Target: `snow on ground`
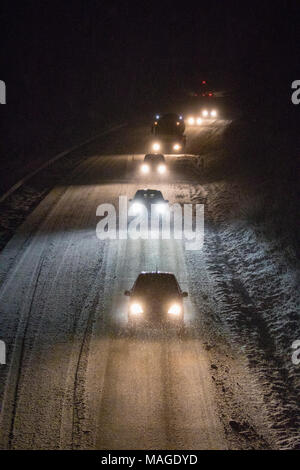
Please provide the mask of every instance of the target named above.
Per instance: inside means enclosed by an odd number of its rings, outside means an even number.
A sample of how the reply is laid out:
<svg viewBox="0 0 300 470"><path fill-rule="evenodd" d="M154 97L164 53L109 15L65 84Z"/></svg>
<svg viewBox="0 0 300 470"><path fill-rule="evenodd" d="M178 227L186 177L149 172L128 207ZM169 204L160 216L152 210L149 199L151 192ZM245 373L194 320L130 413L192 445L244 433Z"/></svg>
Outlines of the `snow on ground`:
<svg viewBox="0 0 300 470"><path fill-rule="evenodd" d="M224 429L228 448L299 448L300 410L298 397L300 391L299 366L292 364L292 342L300 338L299 315L299 295L296 288L299 275L299 267L291 246L274 233L262 209L266 199L265 194L249 191L247 180L232 172L222 171L222 135L227 123L223 122L204 127L201 131L188 131L189 152L197 155L175 158L178 178L172 189L175 199L181 202L205 203L205 244L202 252L184 252L190 296L194 303L196 326L193 333L205 347L205 353L210 359L210 374L216 389L216 399L219 417ZM67 317L71 319L75 300L83 303L87 287L77 275L78 265L85 274L85 278L89 285L100 262L95 259L95 270L90 274L86 270L87 251L88 246L77 231L65 230L56 250L45 243L46 257L40 275L38 269L25 277L30 285L30 276L38 276L39 290L49 288L48 258L55 254L52 276L56 278L58 264L64 273L59 279L70 285L69 300L62 293L57 297L62 306L58 307L52 299L41 295L39 301L43 306L46 298L49 306L42 309L52 314L45 316L46 336L48 331L48 317L55 334L57 327L70 328L58 315L60 307L64 311L66 301L69 309ZM74 413L73 424L76 439L88 431L79 427L82 411L87 407L84 396L86 384L78 379L85 376L85 363L90 356L86 355L80 365L74 392L71 360L65 369L69 371L65 385L65 371L61 373L61 388L53 386L55 380L51 381L54 392L50 397L58 405L54 415L49 414L52 425L45 434L34 436L41 445L70 446L68 418ZM116 181L124 177L124 158L108 158L110 171L102 157L93 157L83 173L77 169L73 192L77 197L76 204L64 204L56 214L61 225L75 229L69 211L72 206L74 215L82 203L81 220L83 229L94 225L85 221L84 211L89 206L91 221L98 201L99 182L111 171ZM35 211L36 227L26 222L10 245L10 249L2 252L1 281L5 278L14 261L31 236L49 214L54 217L61 200L67 201L66 195L71 194L70 181L63 175L66 187L63 191L58 185ZM18 225L44 196L50 186L47 173L36 183L31 182L7 202L1 217L4 244ZM140 147L144 148L145 128L135 130L135 139L126 131L121 141L111 141L97 150L98 154L128 150L131 154L141 153ZM71 277L67 263L62 263L66 241L70 250L74 248L74 239L81 250L77 249ZM72 161L62 162L63 168L57 168L49 180L57 183L63 173L80 161L81 155ZM5 306L10 313L11 335L14 336L19 320L19 307L14 309L14 302ZM36 308L36 320L24 327L35 334L42 327L39 303ZM28 435L31 440L32 426L40 428L39 414L48 413L42 406L31 424L28 420ZM25 435L20 416L25 416L30 407L21 407L15 424L19 426L20 438ZM38 380L35 385L37 395L51 393L46 388L49 373L46 367L44 388L41 392ZM31 398L24 387L19 403ZM36 343L29 348L38 346L43 336L37 335ZM56 237L55 229L48 234L49 240ZM32 376L31 370L24 378L24 385ZM27 264L20 260L19 270L25 269ZM195 354L195 364L204 354ZM75 358L80 344L74 343ZM82 200L82 183L87 199ZM72 282L81 287L72 291ZM134 166L134 157L129 156L128 161ZM192 177L187 185L183 184L186 177ZM53 281L53 292L57 292L57 284ZM73 403L74 395L81 403ZM23 299L20 293L18 300L22 305ZM56 442L59 431L61 443ZM119 188L112 195L117 198ZM24 237L24 245L17 240ZM80 334L84 331L79 322ZM29 288L35 290L34 282ZM61 411L60 402L64 403Z"/></svg>
<svg viewBox="0 0 300 470"><path fill-rule="evenodd" d="M214 173L216 155L221 159L220 143L208 149L208 153L200 153L198 159L199 169L204 158L204 166L208 171L199 176L207 195L205 209L206 234L204 251L210 276L215 288L214 294L216 309L213 320L215 330L218 326L222 332L226 331L226 339L244 360L252 384L257 384L252 391L257 401L257 416L254 425L267 435L267 429L271 430L271 445L281 449L300 448L300 368L292 362L292 343L300 338L299 305L299 266L295 252L288 239L278 235L274 229L271 218L263 215L267 212L263 204L268 204L267 193L251 190L248 179L232 172L224 171L223 175L218 171ZM250 433L248 425L230 423L242 433ZM220 379L222 388L227 386L222 375ZM235 402L231 396L231 406ZM198 202L202 202L201 194Z"/></svg>

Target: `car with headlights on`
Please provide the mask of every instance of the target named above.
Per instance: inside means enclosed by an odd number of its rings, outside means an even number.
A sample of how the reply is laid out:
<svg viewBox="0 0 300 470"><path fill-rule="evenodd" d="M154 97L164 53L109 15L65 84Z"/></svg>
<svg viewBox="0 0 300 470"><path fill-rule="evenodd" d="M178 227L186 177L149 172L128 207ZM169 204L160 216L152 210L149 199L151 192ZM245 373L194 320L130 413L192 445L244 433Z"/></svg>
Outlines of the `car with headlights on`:
<svg viewBox="0 0 300 470"><path fill-rule="evenodd" d="M167 169L166 163L164 155L160 154L146 154L143 163L141 164L140 171L145 175L149 175L155 173L159 175L163 175L166 173Z"/></svg>
<svg viewBox="0 0 300 470"><path fill-rule="evenodd" d="M206 107L202 109L201 109L199 113L187 116L186 122L189 127L197 126L201 126L205 120L210 120L219 118L218 117L218 110L215 108L210 108Z"/></svg>
<svg viewBox="0 0 300 470"><path fill-rule="evenodd" d="M129 200L130 204L129 209L129 215L135 215L142 214L145 209L148 211L149 218L153 209L156 213L162 214L166 212L169 207L168 205L169 201L164 199L161 191L152 189L139 189L135 194L134 198Z"/></svg>
<svg viewBox="0 0 300 470"><path fill-rule="evenodd" d="M202 118L207 119L216 119L218 116L218 111L216 108L212 108L204 107L200 112Z"/></svg>
<svg viewBox="0 0 300 470"><path fill-rule="evenodd" d="M183 298L187 297L188 293L182 291L174 274L169 272L158 272L141 272L138 276L131 289L124 292L125 295L129 297L128 316L128 324L130 327L147 326L162 326L167 325L182 328L184 325L184 311Z"/></svg>
<svg viewBox="0 0 300 470"><path fill-rule="evenodd" d="M158 138L152 140L150 150L153 152L159 152L163 151L164 153L173 154L179 154L183 152L185 148L186 144L186 136L182 135L165 135Z"/></svg>
<svg viewBox="0 0 300 470"><path fill-rule="evenodd" d="M195 114L193 115L189 115L186 120L187 124L189 127L194 126L201 126L201 125L203 122L203 117L199 114Z"/></svg>
<svg viewBox="0 0 300 470"><path fill-rule="evenodd" d="M151 144L151 151L157 153L161 151L171 153L179 153L183 151L185 147L186 141L186 137L184 134L185 128L185 124L182 116L174 113L169 113L162 116L155 120L152 126L151 131L154 136L154 138Z"/></svg>
<svg viewBox="0 0 300 470"><path fill-rule="evenodd" d="M151 131L155 136L172 134L178 135L182 135L185 130L185 124L183 118L183 116L175 113L168 113L161 116L157 115L155 120L151 127Z"/></svg>

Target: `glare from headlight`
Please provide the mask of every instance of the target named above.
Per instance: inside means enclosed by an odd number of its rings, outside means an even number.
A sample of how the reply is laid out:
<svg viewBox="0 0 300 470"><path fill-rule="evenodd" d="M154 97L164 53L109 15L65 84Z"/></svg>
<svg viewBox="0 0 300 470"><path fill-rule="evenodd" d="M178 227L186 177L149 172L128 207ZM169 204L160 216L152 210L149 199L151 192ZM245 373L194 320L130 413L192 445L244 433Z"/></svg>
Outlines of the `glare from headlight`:
<svg viewBox="0 0 300 470"><path fill-rule="evenodd" d="M208 115L208 111L207 110L203 110L202 112L202 116L205 117L209 116Z"/></svg>
<svg viewBox="0 0 300 470"><path fill-rule="evenodd" d="M196 121L197 123L197 125L201 125L202 124L202 120L200 117L196 119L198 120Z"/></svg>
<svg viewBox="0 0 300 470"><path fill-rule="evenodd" d="M160 144L158 143L154 143L153 146L152 145L154 151L156 151L160 150Z"/></svg>
<svg viewBox="0 0 300 470"><path fill-rule="evenodd" d="M166 204L162 203L157 203L159 204L155 204L157 212L162 213L164 213L166 210Z"/></svg>
<svg viewBox="0 0 300 470"><path fill-rule="evenodd" d="M144 164L141 166L141 171L144 173L148 173L150 169L149 166L150 165Z"/></svg>
<svg viewBox="0 0 300 470"><path fill-rule="evenodd" d="M157 119L161 118L160 117L157 113L156 118Z"/></svg>
<svg viewBox="0 0 300 470"><path fill-rule="evenodd" d="M178 144L174 144L173 148L176 152L177 151L181 149L181 146Z"/></svg>
<svg viewBox="0 0 300 470"><path fill-rule="evenodd" d="M168 311L168 315L169 314L176 316L180 315L181 311L181 308L179 304L173 304Z"/></svg>
<svg viewBox="0 0 300 470"><path fill-rule="evenodd" d="M210 114L212 118L213 117L216 117L217 115L217 111L216 110L212 110Z"/></svg>
<svg viewBox="0 0 300 470"><path fill-rule="evenodd" d="M142 208L142 204L138 202L135 202L131 207L131 212L132 214L136 214L140 212L141 212Z"/></svg>
<svg viewBox="0 0 300 470"><path fill-rule="evenodd" d="M195 124L195 120L194 117L189 117L188 120L188 124L190 125L194 125Z"/></svg>
<svg viewBox="0 0 300 470"><path fill-rule="evenodd" d="M130 305L130 313L133 315L139 315L143 313L143 310L140 304L136 303L134 303Z"/></svg>
<svg viewBox="0 0 300 470"><path fill-rule="evenodd" d="M166 166L162 164L158 166L158 171L161 175L162 174L166 172Z"/></svg>

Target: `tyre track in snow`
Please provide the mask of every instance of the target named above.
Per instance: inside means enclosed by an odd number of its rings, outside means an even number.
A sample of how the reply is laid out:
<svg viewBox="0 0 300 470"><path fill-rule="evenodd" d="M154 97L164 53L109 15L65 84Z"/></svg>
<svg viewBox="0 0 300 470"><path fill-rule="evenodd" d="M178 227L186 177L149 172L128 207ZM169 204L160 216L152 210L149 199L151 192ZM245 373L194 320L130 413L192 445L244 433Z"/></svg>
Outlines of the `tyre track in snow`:
<svg viewBox="0 0 300 470"><path fill-rule="evenodd" d="M106 246L105 254L105 258L101 267L95 278L93 285L91 289L86 303L83 309L88 308L89 311L87 320L83 330L84 332L82 336L76 362L75 371L73 374L69 372L68 376L71 378L70 386L73 390L72 415L72 422L71 435L68 442L65 436L60 440L61 449L70 446L72 449L80 447L81 420L85 413L84 398L85 391L82 385L86 379L84 378L86 371L87 357L89 353L89 345L93 331L93 324L96 320L96 316L100 309L98 308L101 296L101 279L104 279L104 288L102 292L102 298L106 296L107 287L110 287L110 282L107 282L106 269L107 271L107 261L109 250L108 243L104 242ZM128 177L128 169L132 160L130 156L126 158L126 162L124 174L126 180ZM90 163L89 170L93 166L93 162ZM106 321L102 314L101 321ZM99 159L95 159L96 167ZM107 171L107 163L104 170ZM74 376L74 380L71 379Z"/></svg>
<svg viewBox="0 0 300 470"><path fill-rule="evenodd" d="M12 443L14 436L14 428L16 416L16 412L18 404L18 400L19 386L24 357L24 350L25 342L27 334L27 330L30 318L32 307L36 293L41 271L43 264L43 258L41 258L38 268L37 272L36 279L34 286L31 300L27 316L24 330L21 337L21 343L19 347L18 356L18 369L16 375L15 389L13 393L13 404L11 414L12 415L10 427L7 447L11 450Z"/></svg>
<svg viewBox="0 0 300 470"><path fill-rule="evenodd" d="M82 434L80 448L152 448L225 448L226 444L215 411L213 397L213 387L209 374L206 355L199 340L188 339L183 341L173 337L152 337L151 332L143 338L128 337L116 333L104 338L100 336L103 326L101 321L95 327L93 344L89 359L86 389L89 396L85 397L88 404L94 403L93 408L98 414L98 420L91 421L89 416L96 413L87 412L87 418L83 424L84 429L97 429L96 442L92 439L92 432ZM167 241L128 241L110 242L110 250L108 275L110 283L106 294L113 298L106 303L105 309L107 320L112 322L121 332L126 321L126 304L122 298L122 292L133 283L137 274L143 269L152 270L156 268L175 272L183 288L187 288L181 242ZM174 188L163 184L161 188L166 198L174 198ZM187 317L195 315L190 304L187 308ZM188 381L189 386L183 387L183 381ZM98 396L93 398L95 390L99 390ZM187 196L189 192L187 185L186 190Z"/></svg>
<svg viewBox="0 0 300 470"><path fill-rule="evenodd" d="M4 290L7 297L7 301L10 306L13 293L13 286L15 282L20 283L18 279L23 279L20 286L23 291L27 285L31 286L35 283L30 279L32 278L25 275L19 275L20 267L22 272L22 267L28 265L32 268L31 256L34 260L35 257L40 260L43 252L50 254L47 248L52 245L61 252L60 263L56 262L57 258L54 257L52 273L53 271L54 279L52 282L56 283L55 278L58 280L57 275L63 268L61 263L67 262L67 266L71 271L65 272L64 277L69 277L68 283L73 277L76 282L76 271L79 269L78 258L79 251L71 247L77 243L84 245L78 238L82 238L82 234L77 235L77 231L90 225L89 221L90 217L95 218L94 210L97 206L97 192L87 186L86 195L82 189L76 190L74 195L74 188L69 188L56 205L45 221L41 225L37 234L29 241L25 252L21 254L21 259L17 259L15 265L11 270L8 276L7 281L4 285ZM12 398L11 395L13 389L12 382L18 380L20 385L22 383L15 371L18 361L19 355L14 351L11 359L9 354L8 360L11 366L6 382L6 396L3 401L2 424L2 434L5 440L7 437L5 422L8 420L10 415L8 401L14 403L15 410L17 410L17 405ZM41 298L38 303L35 315L36 319L30 325L25 320L19 323L19 336L25 340L24 333L24 328L26 325L26 331L29 331L31 335L30 341L35 347L40 347L43 341L40 338L36 345L34 338L36 330L38 330L38 334L47 341L47 332L42 334L39 325L45 322L44 317L39 310L43 296L40 295ZM19 435L15 444L27 447L30 447L30 442L35 439L35 432L32 436L29 428L28 431L28 438L26 438L25 425ZM80 200L86 197L89 193L93 199L90 202L91 211L86 218L84 209L80 218ZM30 364L32 353L33 352L27 349L26 354L26 362ZM60 314L60 309L58 305L55 313L56 308L52 306L54 317ZM67 329L69 331L68 335L72 335L73 326L70 322ZM56 232L63 232L63 237L59 236L56 241ZM57 295L55 285L53 285L53 290L52 294ZM69 254L68 259L64 259L64 251ZM67 231L71 220L72 231ZM13 446L13 440L10 436L10 446ZM51 299L49 299L48 304L51 309ZM26 374L26 369L21 371L23 375ZM51 443L51 432L49 432L49 440ZM24 444L18 444L19 438ZM7 448L7 439L3 446ZM43 243L36 243L40 238ZM62 250L59 249L61 244L64 245ZM99 250L99 246L95 246L95 253L98 248ZM39 247L39 252L35 251L37 246ZM14 345L18 345L18 341L14 341ZM11 314L15 315L15 313L9 309ZM70 294L72 290L72 286L70 284ZM53 444L44 444L46 447ZM35 255L32 257L31 249ZM70 317L73 318L75 314L71 314ZM93 234L95 226L93 222ZM37 442L41 439L37 436ZM85 206L87 199L82 205ZM26 300L31 297L27 295ZM14 428L16 421L14 417ZM61 302L64 302L61 295ZM72 264L68 264L70 259ZM70 249L70 253L66 250ZM76 197L79 198L76 202ZM8 315L7 319L11 318ZM66 322L69 323L70 319ZM84 253L84 249L81 251ZM29 409L31 408L29 403Z"/></svg>

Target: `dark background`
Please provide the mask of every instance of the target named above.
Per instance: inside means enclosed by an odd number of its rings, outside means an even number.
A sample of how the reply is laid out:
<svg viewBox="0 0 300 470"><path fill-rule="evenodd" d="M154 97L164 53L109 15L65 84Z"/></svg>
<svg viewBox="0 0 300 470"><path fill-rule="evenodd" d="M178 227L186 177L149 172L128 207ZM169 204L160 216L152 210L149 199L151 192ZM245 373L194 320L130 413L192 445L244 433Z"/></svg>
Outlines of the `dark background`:
<svg viewBox="0 0 300 470"><path fill-rule="evenodd" d="M1 167L0 193L41 162L109 125L159 109L180 99L204 78L216 89L226 90L231 97L232 107L238 108L242 116L268 120L281 129L290 128L296 133L300 110L291 104L291 82L299 77L299 46L298 35L300 12L299 2L279 1L250 1L180 2L126 2L85 0L59 1L5 1L1 2L1 78L7 85L7 106L1 106L1 145L0 149Z"/></svg>

